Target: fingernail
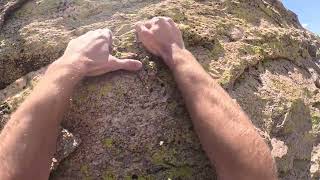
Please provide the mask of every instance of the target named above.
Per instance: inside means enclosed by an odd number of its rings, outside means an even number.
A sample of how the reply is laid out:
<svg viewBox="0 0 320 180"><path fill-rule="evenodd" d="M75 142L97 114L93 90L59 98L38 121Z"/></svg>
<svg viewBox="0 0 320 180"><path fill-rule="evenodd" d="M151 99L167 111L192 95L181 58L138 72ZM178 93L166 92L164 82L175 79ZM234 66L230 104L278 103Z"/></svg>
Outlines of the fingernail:
<svg viewBox="0 0 320 180"><path fill-rule="evenodd" d="M142 68L143 64L139 61L138 60L135 64L136 69L138 70Z"/></svg>

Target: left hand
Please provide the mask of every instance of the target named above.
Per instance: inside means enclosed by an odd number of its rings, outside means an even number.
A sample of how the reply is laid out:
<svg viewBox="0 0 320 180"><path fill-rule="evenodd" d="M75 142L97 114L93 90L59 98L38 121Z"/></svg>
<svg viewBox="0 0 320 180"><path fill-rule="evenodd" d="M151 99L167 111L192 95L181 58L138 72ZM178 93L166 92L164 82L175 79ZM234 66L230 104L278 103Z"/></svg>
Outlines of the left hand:
<svg viewBox="0 0 320 180"><path fill-rule="evenodd" d="M70 41L66 49L64 55L55 63L60 63L68 66L72 68L77 70L82 76L95 76L114 71L122 69L124 70L135 71L141 69L142 65L141 61L130 59L119 59L109 54L112 49L112 32L108 29L99 29L94 31L90 31L83 35L77 38Z"/></svg>

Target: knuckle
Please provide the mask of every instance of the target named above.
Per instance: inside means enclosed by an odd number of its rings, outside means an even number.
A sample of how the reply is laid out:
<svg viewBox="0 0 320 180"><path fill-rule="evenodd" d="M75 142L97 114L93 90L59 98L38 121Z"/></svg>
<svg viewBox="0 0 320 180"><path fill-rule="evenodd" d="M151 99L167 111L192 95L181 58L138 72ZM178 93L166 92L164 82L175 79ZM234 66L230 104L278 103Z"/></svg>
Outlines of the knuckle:
<svg viewBox="0 0 320 180"><path fill-rule="evenodd" d="M108 42L104 39L97 39L96 41L96 45L102 45L104 44L109 45L105 42Z"/></svg>
<svg viewBox="0 0 320 180"><path fill-rule="evenodd" d="M106 28L103 30L109 33L113 33L112 32L109 28Z"/></svg>
<svg viewBox="0 0 320 180"><path fill-rule="evenodd" d="M109 39L110 38L112 38L113 34L111 30L108 30Z"/></svg>
<svg viewBox="0 0 320 180"><path fill-rule="evenodd" d="M159 22L160 18L161 17L154 17L150 20L154 22Z"/></svg>
<svg viewBox="0 0 320 180"><path fill-rule="evenodd" d="M108 37L101 33L100 33L96 35L97 39L108 39Z"/></svg>
<svg viewBox="0 0 320 180"><path fill-rule="evenodd" d="M105 29L101 29L100 34L106 38L109 39L113 38L112 37L112 31L110 29L106 28Z"/></svg>
<svg viewBox="0 0 320 180"><path fill-rule="evenodd" d="M171 19L173 18L168 17L165 19L169 22L175 22Z"/></svg>
<svg viewBox="0 0 320 180"><path fill-rule="evenodd" d="M162 24L166 23L166 19L162 17L158 17L155 21L155 24Z"/></svg>
<svg viewBox="0 0 320 180"><path fill-rule="evenodd" d="M157 17L153 17L152 20L156 20L159 19L159 16L155 16Z"/></svg>
<svg viewBox="0 0 320 180"><path fill-rule="evenodd" d="M144 23L140 21L139 20L136 24L135 22L135 27L137 28L141 27Z"/></svg>
<svg viewBox="0 0 320 180"><path fill-rule="evenodd" d="M158 20L158 22L165 22L166 21L165 18L161 17L159 17Z"/></svg>

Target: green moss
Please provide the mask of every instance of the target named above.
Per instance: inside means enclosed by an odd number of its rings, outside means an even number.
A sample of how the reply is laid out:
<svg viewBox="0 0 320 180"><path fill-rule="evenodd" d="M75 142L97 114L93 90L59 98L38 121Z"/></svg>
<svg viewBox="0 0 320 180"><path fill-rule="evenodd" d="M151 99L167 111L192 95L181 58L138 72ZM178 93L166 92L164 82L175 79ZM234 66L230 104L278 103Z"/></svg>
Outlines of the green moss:
<svg viewBox="0 0 320 180"><path fill-rule="evenodd" d="M201 63L201 65L206 72L210 72L210 64L206 63Z"/></svg>
<svg viewBox="0 0 320 180"><path fill-rule="evenodd" d="M138 175L138 180L154 180L155 178L151 175ZM126 175L125 177L124 175L124 180L132 180L132 175Z"/></svg>
<svg viewBox="0 0 320 180"><path fill-rule="evenodd" d="M113 145L113 139L109 138L107 138L103 140L103 144L105 148L111 148Z"/></svg>
<svg viewBox="0 0 320 180"><path fill-rule="evenodd" d="M36 10L39 14L43 15L47 15L48 12L53 12L57 10L55 9L58 9L60 2L61 1L53 0L44 0L37 6Z"/></svg>
<svg viewBox="0 0 320 180"><path fill-rule="evenodd" d="M314 134L310 133L306 133L304 134L303 135L303 142L314 142L317 136L318 135L314 136ZM306 156L303 158L308 159L309 158L308 155L304 155Z"/></svg>
<svg viewBox="0 0 320 180"><path fill-rule="evenodd" d="M168 103L167 108L171 111L175 111L178 105L179 104L175 101L171 101L173 102Z"/></svg>
<svg viewBox="0 0 320 180"><path fill-rule="evenodd" d="M213 27L217 30L215 31L218 37L219 36L230 36L230 33L231 29L235 27L236 26L234 25L239 23L235 23L231 21L227 21L226 19L222 18L218 18L215 22L215 27Z"/></svg>
<svg viewBox="0 0 320 180"><path fill-rule="evenodd" d="M101 96L105 96L110 92L111 92L113 87L111 83L108 83L106 84L102 87L100 89L100 94Z"/></svg>
<svg viewBox="0 0 320 180"><path fill-rule="evenodd" d="M227 72L226 70L223 74L219 79L218 82L221 86L225 86L229 84L231 82L232 76L230 73L231 72L227 70Z"/></svg>
<svg viewBox="0 0 320 180"><path fill-rule="evenodd" d="M6 38L5 37L1 35L0 38L0 46L4 45L5 43Z"/></svg>
<svg viewBox="0 0 320 180"><path fill-rule="evenodd" d="M125 92L125 90L122 86L118 85L113 89L113 92L115 96L118 100L119 102L122 98L123 99Z"/></svg>
<svg viewBox="0 0 320 180"><path fill-rule="evenodd" d="M155 152L152 156L152 162L157 165L165 165L164 163L164 159L165 153L162 151L158 151L160 152Z"/></svg>
<svg viewBox="0 0 320 180"><path fill-rule="evenodd" d="M312 94L310 90L306 87L305 86L302 90L302 94L306 97L308 98L312 98Z"/></svg>
<svg viewBox="0 0 320 180"><path fill-rule="evenodd" d="M167 177L173 179L178 178L188 178L192 177L193 171L192 173L192 168L191 168L187 166L184 166L175 168L169 170L168 175L170 177Z"/></svg>
<svg viewBox="0 0 320 180"><path fill-rule="evenodd" d="M198 45L202 45L203 43L207 42L203 36L201 36L197 31L199 30L195 27L192 27L188 25L180 25L179 27L181 31L186 44L190 46Z"/></svg>
<svg viewBox="0 0 320 180"><path fill-rule="evenodd" d="M104 172L102 177L103 179L104 180L116 180L116 177L112 171L108 171L108 170Z"/></svg>
<svg viewBox="0 0 320 180"><path fill-rule="evenodd" d="M83 176L84 176L83 179L86 180L91 180L92 178L90 175L90 173L88 165L83 165L80 167L80 171Z"/></svg>
<svg viewBox="0 0 320 180"><path fill-rule="evenodd" d="M250 23L254 24L259 23L262 18L273 21L276 20L279 15L279 13L278 12L274 10L272 6L266 5L261 1L257 2L256 7L257 8L252 8L252 5L249 4L231 0L225 0L224 4L228 10L225 10L234 16L238 18L246 21L246 23Z"/></svg>
<svg viewBox="0 0 320 180"><path fill-rule="evenodd" d="M175 83L172 73L170 72L168 68L163 68L158 71L158 75L157 75L162 81L168 83L166 84L171 84L171 85Z"/></svg>
<svg viewBox="0 0 320 180"><path fill-rule="evenodd" d="M267 38L265 39L266 43L264 43L260 46L266 51L268 55L275 56L279 56L293 60L297 60L301 58L307 58L310 56L306 48L302 49L301 50L301 46L303 46L299 40L294 39L291 37L286 35L282 35L278 34L277 37L273 37Z"/></svg>
<svg viewBox="0 0 320 180"><path fill-rule="evenodd" d="M316 58L320 58L320 48L319 48L316 53Z"/></svg>
<svg viewBox="0 0 320 180"><path fill-rule="evenodd" d="M176 157L177 153L175 149L168 149L162 148L160 149L159 149L153 154L151 158L152 158L152 162L157 165L165 166L166 167L171 167L167 164L177 164L177 162Z"/></svg>
<svg viewBox="0 0 320 180"><path fill-rule="evenodd" d="M156 64L154 61L149 61L148 66L151 70L156 70L157 69Z"/></svg>
<svg viewBox="0 0 320 180"><path fill-rule="evenodd" d="M183 10L178 8L174 8L170 9L157 9L155 13L157 17L158 16L163 16L172 18L175 22L181 22L187 20L187 16L185 15Z"/></svg>
<svg viewBox="0 0 320 180"><path fill-rule="evenodd" d="M253 48L253 52L256 54L263 54L263 48L258 46L254 46Z"/></svg>
<svg viewBox="0 0 320 180"><path fill-rule="evenodd" d="M193 27L186 25L180 25L179 27L182 32L182 34L186 44L186 46L201 46L209 50L209 56L213 59L217 59L225 54L225 50L223 46L215 36L210 34L205 34L207 33L202 34L201 31L205 31L202 29L198 29L198 27Z"/></svg>
<svg viewBox="0 0 320 180"><path fill-rule="evenodd" d="M124 52L136 52L136 47L135 49L136 44L135 41L135 37L136 37L134 32L130 32L126 33L119 37L119 45L117 45L117 49L123 53ZM120 57L122 57L121 55Z"/></svg>
<svg viewBox="0 0 320 180"><path fill-rule="evenodd" d="M7 101L7 103L9 106L11 110L11 112L14 112L24 101L29 95L31 91L27 90L25 90L23 91L15 96L15 97Z"/></svg>
<svg viewBox="0 0 320 180"><path fill-rule="evenodd" d="M156 178L151 175L143 175L145 176L140 176L139 175L138 180L153 180Z"/></svg>
<svg viewBox="0 0 320 180"><path fill-rule="evenodd" d="M133 56L132 54L134 53L130 52L125 52L115 51L115 52L114 56L118 58L123 59L129 58Z"/></svg>
<svg viewBox="0 0 320 180"><path fill-rule="evenodd" d="M262 11L271 18L275 17L276 16L280 16L280 14L276 11L272 8L274 7L267 5L269 6L260 5L262 6L259 6Z"/></svg>
<svg viewBox="0 0 320 180"><path fill-rule="evenodd" d="M312 124L317 126L320 125L320 114L316 112L313 112L311 115L312 120Z"/></svg>
<svg viewBox="0 0 320 180"><path fill-rule="evenodd" d="M240 54L245 55L249 54L250 55L259 55L261 58L264 57L265 54L264 49L263 47L259 46L244 44L246 45L243 45L241 49L238 50Z"/></svg>
<svg viewBox="0 0 320 180"><path fill-rule="evenodd" d="M81 104L88 101L88 98L87 93L81 92L77 97L76 95L75 102L78 102L76 103Z"/></svg>
<svg viewBox="0 0 320 180"><path fill-rule="evenodd" d="M221 43L217 40L215 40L212 49L210 49L210 57L214 59L218 59L219 57L223 56L225 52L224 48Z"/></svg>
<svg viewBox="0 0 320 180"><path fill-rule="evenodd" d="M98 90L98 86L97 85L92 83L93 84L89 84L87 88L87 89L90 93L94 92Z"/></svg>
<svg viewBox="0 0 320 180"><path fill-rule="evenodd" d="M234 82L244 71L250 64L246 61L240 60L241 61L233 62L233 63L229 69L225 71L219 79L218 82L223 86L228 86L229 84Z"/></svg>
<svg viewBox="0 0 320 180"><path fill-rule="evenodd" d="M101 98L107 95L112 91L113 87L113 85L112 84L108 82L109 83L107 83L102 86L101 87L96 84L89 84L87 87L87 89L88 93L82 93L78 98L79 101L84 102L86 101L88 96L87 94L96 94L94 95L98 98Z"/></svg>
<svg viewBox="0 0 320 180"><path fill-rule="evenodd" d="M122 52L118 51L116 51L114 55L115 57L120 58L123 56Z"/></svg>
<svg viewBox="0 0 320 180"><path fill-rule="evenodd" d="M280 40L275 41L271 40L273 41L268 41L268 42L263 44L262 47L265 49L269 49L270 51L274 51L276 48L278 52L283 52L284 50L284 48L281 42L280 41Z"/></svg>
<svg viewBox="0 0 320 180"><path fill-rule="evenodd" d="M175 149L167 149L163 148L158 150L152 155L152 163L153 163L160 166L166 167L168 170L165 171L167 178L175 179L176 178L186 178L191 177L193 173L191 168L187 166L179 166L177 165L182 163L177 161L176 157L178 153ZM171 166L174 165L176 166Z"/></svg>
<svg viewBox="0 0 320 180"><path fill-rule="evenodd" d="M193 128L193 126L191 126L190 129L193 129L189 131L178 135L177 133L175 141L177 142L181 141L179 142L187 142L189 144L198 144L198 140L197 136L194 131Z"/></svg>
<svg viewBox="0 0 320 180"><path fill-rule="evenodd" d="M242 19L246 21L246 23L253 23L257 22L259 17L258 14L255 14L255 16L253 16L252 8L246 7L246 3L237 3L231 0L226 0L224 4L230 13L240 19Z"/></svg>
<svg viewBox="0 0 320 180"><path fill-rule="evenodd" d="M272 80L271 78L272 85L276 91L282 92L287 98L293 100L303 96L303 97L308 96L309 92L303 91L303 89L299 89L296 85L286 81L279 79L277 79L273 78Z"/></svg>
<svg viewBox="0 0 320 180"><path fill-rule="evenodd" d="M87 103L90 97L89 95L92 94L97 95L99 99L101 96L105 96L108 92L108 86L106 87L102 87L100 90L99 87L97 84L89 84L84 91L81 91L74 99L77 104Z"/></svg>
<svg viewBox="0 0 320 180"><path fill-rule="evenodd" d="M12 111L8 103L6 102L1 102L0 107L0 113L3 114L11 114Z"/></svg>

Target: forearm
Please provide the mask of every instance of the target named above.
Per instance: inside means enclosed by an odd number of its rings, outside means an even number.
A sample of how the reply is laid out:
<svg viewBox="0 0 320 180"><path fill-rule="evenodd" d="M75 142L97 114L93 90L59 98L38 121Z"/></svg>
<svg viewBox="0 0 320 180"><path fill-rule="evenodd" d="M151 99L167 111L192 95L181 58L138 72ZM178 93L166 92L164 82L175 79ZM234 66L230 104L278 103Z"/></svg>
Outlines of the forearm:
<svg viewBox="0 0 320 180"><path fill-rule="evenodd" d="M245 114L240 108L229 96L217 82L210 77L192 55L192 54L185 50L173 53L173 62L175 62L175 66L171 68L180 90L185 100L196 130L199 136L201 142L209 158L216 166L218 174L221 179L270 179L274 178L273 161L269 149L263 140L255 130L254 127Z"/></svg>
<svg viewBox="0 0 320 180"><path fill-rule="evenodd" d="M47 179L49 175L49 171L51 159L55 150L56 141L59 125L63 114L68 104L70 96L79 77L74 75L69 69L60 67L56 64L52 64L48 69L43 78L35 88L32 93L11 117L0 136L0 157L1 161L0 168L0 179Z"/></svg>
<svg viewBox="0 0 320 180"><path fill-rule="evenodd" d="M141 69L142 65L140 61L132 59L119 59L109 54L112 47L112 35L111 30L107 29L98 29L94 31L90 31L83 35L70 41L62 57L50 65L42 80L38 84L31 94L12 116L2 132L0 136L0 178L5 180L12 179L48 179L51 159L55 150L58 128L64 112L68 106L70 97L76 84L85 76L95 76L122 69L124 70L135 71Z"/></svg>

